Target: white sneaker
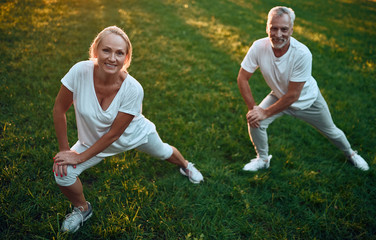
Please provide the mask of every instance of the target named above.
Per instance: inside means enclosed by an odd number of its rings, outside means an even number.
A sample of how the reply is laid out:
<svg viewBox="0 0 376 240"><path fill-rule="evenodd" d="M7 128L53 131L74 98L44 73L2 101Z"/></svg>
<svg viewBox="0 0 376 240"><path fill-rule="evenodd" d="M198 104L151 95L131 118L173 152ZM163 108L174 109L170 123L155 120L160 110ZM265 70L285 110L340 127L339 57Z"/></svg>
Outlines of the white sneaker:
<svg viewBox="0 0 376 240"><path fill-rule="evenodd" d="M93 211L90 203L88 202L87 201L88 206L88 210L84 211L82 210L84 209L82 206L78 207L74 207L72 213L68 214L62 224L61 229L62 232L68 232L72 233L76 232L83 223L89 219L92 215Z"/></svg>
<svg viewBox="0 0 376 240"><path fill-rule="evenodd" d="M187 168L180 168L180 173L183 175L188 177L191 182L197 184L203 181L203 175L195 168L193 163L189 162Z"/></svg>
<svg viewBox="0 0 376 240"><path fill-rule="evenodd" d="M367 163L357 152L358 151L354 151L352 155L350 156L348 156L348 160L356 167L364 171L370 170L369 169L369 167Z"/></svg>
<svg viewBox="0 0 376 240"><path fill-rule="evenodd" d="M260 169L267 168L269 168L270 164L270 161L272 157L272 155L269 155L267 160L264 160L258 157L253 159L247 164L243 167L243 170L246 171L256 171Z"/></svg>

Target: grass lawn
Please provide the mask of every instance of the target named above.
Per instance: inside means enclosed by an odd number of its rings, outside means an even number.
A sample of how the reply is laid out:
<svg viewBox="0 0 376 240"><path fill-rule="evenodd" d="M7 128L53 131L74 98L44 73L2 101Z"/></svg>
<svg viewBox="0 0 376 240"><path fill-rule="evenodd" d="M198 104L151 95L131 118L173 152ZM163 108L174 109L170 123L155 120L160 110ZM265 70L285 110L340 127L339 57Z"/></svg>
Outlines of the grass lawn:
<svg viewBox="0 0 376 240"><path fill-rule="evenodd" d="M85 0L2 0L0 4L0 227L0 239L376 239L376 156L375 152L376 138L376 64L376 2L372 0L309 0L305 1L239 0L97 0L93 1ZM142 84L145 92L143 114L155 124L162 139L178 148L204 174L205 182L195 186L179 174L177 167L133 150L110 158L80 175L86 197L93 205L94 214L76 234L60 234L59 229L64 216L71 211L70 203L59 190L54 180L52 170L53 157L58 150L52 118L54 99L61 85L60 80L76 62L88 59L88 49L92 40L99 31L110 25L117 25L127 32L133 45L134 56L129 73ZM313 74L331 110L334 121L345 133L352 145L368 162L371 168L367 173L354 168L337 149L309 125L287 116L275 121L269 128L270 153L273 157L270 168L256 173L243 172L242 167L256 154L248 137L245 119L246 107L238 90L236 79L240 64L253 41L266 36L265 29L267 13L275 5L291 6L297 15L293 36L308 46L313 54ZM270 92L258 70L250 82L256 101L260 101ZM68 113L68 135L72 145L77 139L73 107Z"/></svg>

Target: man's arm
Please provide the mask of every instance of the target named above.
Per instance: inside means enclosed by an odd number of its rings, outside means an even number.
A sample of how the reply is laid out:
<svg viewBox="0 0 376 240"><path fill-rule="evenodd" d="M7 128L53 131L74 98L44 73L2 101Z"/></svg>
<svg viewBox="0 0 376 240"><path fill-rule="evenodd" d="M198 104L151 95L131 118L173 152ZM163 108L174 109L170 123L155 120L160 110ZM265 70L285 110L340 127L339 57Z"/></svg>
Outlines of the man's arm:
<svg viewBox="0 0 376 240"><path fill-rule="evenodd" d="M241 94L248 108L248 110L252 110L253 108L256 104L253 97L249 84L249 81L250 77L254 74L248 72L242 68L240 68L237 79L238 86Z"/></svg>
<svg viewBox="0 0 376 240"><path fill-rule="evenodd" d="M305 83L306 82L291 82L290 80L287 93L272 105L265 109L263 109L260 107L254 107L247 115L248 122L250 123L251 127L259 127L259 121L263 120L280 112L281 112L286 109L299 99L302 90Z"/></svg>

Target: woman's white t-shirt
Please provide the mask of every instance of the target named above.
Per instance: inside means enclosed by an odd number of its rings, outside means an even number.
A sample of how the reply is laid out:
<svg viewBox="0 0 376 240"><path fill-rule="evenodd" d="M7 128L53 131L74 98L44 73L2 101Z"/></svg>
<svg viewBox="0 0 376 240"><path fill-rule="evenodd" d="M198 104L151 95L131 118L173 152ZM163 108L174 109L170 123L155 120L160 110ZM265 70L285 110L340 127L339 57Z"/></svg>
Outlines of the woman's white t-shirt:
<svg viewBox="0 0 376 240"><path fill-rule="evenodd" d="M79 62L73 66L60 82L73 93L73 102L75 109L76 120L79 140L82 144L88 147L92 146L98 139L108 132L119 111L125 113L135 116L120 138L99 154L96 156L105 157L117 154L135 148L148 141L147 135L153 132L156 132L155 125L142 115L142 103L144 94L143 89L137 80L128 74L112 102L106 110L103 110L99 103L95 92L93 75L94 73L94 62L90 60Z"/></svg>
<svg viewBox="0 0 376 240"><path fill-rule="evenodd" d="M248 72L254 73L258 67L259 67L266 82L272 90L272 94L279 98L286 94L288 89L288 85L290 81L295 82L306 82L301 92L299 99L290 106L291 108L300 110L310 107L317 98L319 91L316 80L312 76L312 55L307 47L292 37L290 37L290 45L288 50L282 57L277 57L274 55L270 41L268 37L257 40L253 43L241 64L241 67Z"/></svg>

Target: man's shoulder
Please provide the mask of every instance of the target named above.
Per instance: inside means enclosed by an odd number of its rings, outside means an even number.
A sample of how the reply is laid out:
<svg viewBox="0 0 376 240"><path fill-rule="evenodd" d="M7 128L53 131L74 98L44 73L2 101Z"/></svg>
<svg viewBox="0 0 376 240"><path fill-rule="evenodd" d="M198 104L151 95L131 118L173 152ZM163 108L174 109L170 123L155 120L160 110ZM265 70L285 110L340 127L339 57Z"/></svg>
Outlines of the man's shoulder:
<svg viewBox="0 0 376 240"><path fill-rule="evenodd" d="M296 53L299 54L311 54L311 53L308 47L304 44L292 37L291 36L290 43L293 48L294 48Z"/></svg>
<svg viewBox="0 0 376 240"><path fill-rule="evenodd" d="M264 37L266 38L262 38L254 41L253 44L254 46L261 47L265 47L269 45L270 45L270 41L269 41L268 37Z"/></svg>

